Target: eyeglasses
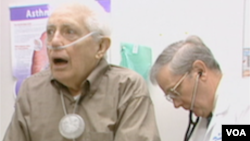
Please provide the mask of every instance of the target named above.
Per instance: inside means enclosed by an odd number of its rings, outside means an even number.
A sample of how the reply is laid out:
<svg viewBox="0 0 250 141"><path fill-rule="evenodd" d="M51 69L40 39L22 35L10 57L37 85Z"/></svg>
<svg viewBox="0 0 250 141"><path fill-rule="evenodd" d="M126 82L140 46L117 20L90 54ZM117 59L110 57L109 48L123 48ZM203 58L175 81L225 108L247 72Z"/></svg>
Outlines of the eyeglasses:
<svg viewBox="0 0 250 141"><path fill-rule="evenodd" d="M185 73L185 74L176 84L173 88L169 89L167 93L165 95L166 99L171 102L173 102L173 99L175 99L181 95L177 90L176 92L176 88L178 88L178 87L183 81L187 75L189 73Z"/></svg>
<svg viewBox="0 0 250 141"><path fill-rule="evenodd" d="M96 32L90 32L90 33L82 37L77 40L76 40L73 42L69 44L62 46L58 47L54 47L47 45L47 48L54 50L58 50L66 48L72 46L81 41L82 41L88 37L92 35L98 33Z"/></svg>

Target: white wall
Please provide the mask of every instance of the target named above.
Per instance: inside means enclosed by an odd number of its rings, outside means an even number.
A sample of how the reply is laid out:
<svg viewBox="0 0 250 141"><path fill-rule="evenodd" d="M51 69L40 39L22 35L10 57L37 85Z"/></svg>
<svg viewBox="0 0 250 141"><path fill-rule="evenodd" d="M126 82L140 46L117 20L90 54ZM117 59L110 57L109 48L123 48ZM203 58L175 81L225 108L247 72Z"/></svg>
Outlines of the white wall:
<svg viewBox="0 0 250 141"><path fill-rule="evenodd" d="M153 61L164 48L171 43L184 38L189 34L195 34L201 37L205 43L209 46L220 64L224 73L230 75L236 80L243 81L246 86L249 86L249 79L242 79L241 74L243 27L243 0L193 0L112 0L112 15L114 28L113 39L111 50L111 62L115 64L120 64L119 47L120 41L138 43L153 47ZM10 32L9 11L7 5L21 2L18 0L2 0L1 7L1 31L0 38L1 46L0 50L1 54L1 81L0 86L2 86L1 91L1 122L0 138L1 140L10 120L13 110L14 100L12 91L14 82L11 72ZM154 86L150 86L151 94L155 107L158 126L162 140L163 141L169 140L174 141L182 140L186 129L188 118L187 112L181 109L174 109L171 103L168 103L163 96L163 94L159 88ZM31 2L39 2L43 3L43 0L21 0L23 4Z"/></svg>
<svg viewBox="0 0 250 141"><path fill-rule="evenodd" d="M0 113L1 113L0 117L1 125L0 134L0 138L2 141L2 137L8 124L10 120L11 115L13 111L13 107L14 101L12 91L13 81L14 83L11 73L11 62L10 57L11 59L10 52L10 37L9 32L10 34L9 23L9 13L7 5L10 3L6 0L7 1L1 1L0 9L1 23L0 28L1 34L0 41L0 56L1 60L0 65L0 77L1 75L0 84L1 88L0 93Z"/></svg>

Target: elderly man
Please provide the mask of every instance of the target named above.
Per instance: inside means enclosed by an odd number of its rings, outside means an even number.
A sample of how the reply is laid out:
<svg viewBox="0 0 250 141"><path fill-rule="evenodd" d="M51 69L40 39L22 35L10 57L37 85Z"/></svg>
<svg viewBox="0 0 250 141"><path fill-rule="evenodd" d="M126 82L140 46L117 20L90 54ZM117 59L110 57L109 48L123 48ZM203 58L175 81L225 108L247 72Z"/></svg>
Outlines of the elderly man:
<svg viewBox="0 0 250 141"><path fill-rule="evenodd" d="M250 118L249 93L244 91L247 95L240 95L240 89L230 85L232 81L227 81L226 76L222 73L219 65L209 49L198 36L190 36L185 41L181 41L174 43L169 46L160 54L151 70L151 81L158 84L165 94L166 98L174 104L175 108L182 107L187 110L190 110L189 120L189 124L184 141L192 140L193 141L208 141L221 140L222 124L250 124ZM232 99L237 92L238 102ZM193 119L193 112L197 117L195 121ZM195 132L191 137L193 131ZM239 98L242 96L242 99Z"/></svg>
<svg viewBox="0 0 250 141"><path fill-rule="evenodd" d="M66 141L70 140L77 141L160 141L158 130L156 124L153 105L146 84L140 75L128 69L108 64L104 57L110 45L110 31L105 18L105 12L96 1L92 1L82 0L82 3L74 2L66 4L55 9L52 13L48 20L47 29L47 37L48 55L50 63L50 69L34 75L27 79L22 86L16 102L16 108L11 122L4 137L4 141Z"/></svg>

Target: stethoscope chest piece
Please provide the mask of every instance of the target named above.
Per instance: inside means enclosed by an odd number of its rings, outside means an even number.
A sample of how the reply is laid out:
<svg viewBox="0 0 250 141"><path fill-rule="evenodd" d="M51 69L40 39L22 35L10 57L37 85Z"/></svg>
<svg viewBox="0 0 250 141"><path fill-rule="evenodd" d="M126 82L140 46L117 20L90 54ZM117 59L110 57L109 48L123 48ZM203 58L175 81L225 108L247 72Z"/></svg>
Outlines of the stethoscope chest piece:
<svg viewBox="0 0 250 141"><path fill-rule="evenodd" d="M85 127L85 123L81 116L80 116L76 114L68 114L64 116L60 121L59 126L59 130L62 136L68 139L75 139L79 137L84 131Z"/></svg>

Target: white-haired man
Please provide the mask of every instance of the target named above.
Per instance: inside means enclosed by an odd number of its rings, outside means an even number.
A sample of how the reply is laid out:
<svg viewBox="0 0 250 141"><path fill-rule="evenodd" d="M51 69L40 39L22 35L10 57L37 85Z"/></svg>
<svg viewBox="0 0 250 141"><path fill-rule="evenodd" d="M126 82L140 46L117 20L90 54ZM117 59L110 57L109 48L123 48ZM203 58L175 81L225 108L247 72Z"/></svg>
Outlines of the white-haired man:
<svg viewBox="0 0 250 141"><path fill-rule="evenodd" d="M153 105L146 84L140 75L130 70L120 67L108 64L104 57L110 45L110 31L108 23L105 17L105 12L96 1L92 1L82 0L82 2L73 2L65 4L55 9L49 17L47 27L47 39L48 55L50 63L50 69L34 75L27 79L23 84L19 92L14 115L5 135L4 141L64 141L68 140L79 141L160 141L158 130L156 124Z"/></svg>
<svg viewBox="0 0 250 141"><path fill-rule="evenodd" d="M158 57L151 70L151 81L158 84L165 94L166 98L174 104L175 108L182 107L187 110L190 110L189 120L189 124L184 141L220 141L222 138L222 124L250 124L250 111L249 90L241 91L243 89L235 87L240 84L233 85L234 80L228 81L227 77L222 73L220 67L209 48L206 46L198 36L190 36L184 41L179 41L168 46ZM196 120L193 120L193 113L197 116ZM246 94L241 94L243 91ZM237 97L236 99L232 97Z"/></svg>

